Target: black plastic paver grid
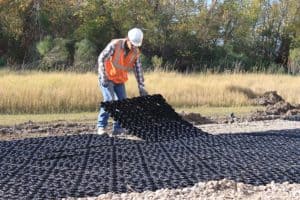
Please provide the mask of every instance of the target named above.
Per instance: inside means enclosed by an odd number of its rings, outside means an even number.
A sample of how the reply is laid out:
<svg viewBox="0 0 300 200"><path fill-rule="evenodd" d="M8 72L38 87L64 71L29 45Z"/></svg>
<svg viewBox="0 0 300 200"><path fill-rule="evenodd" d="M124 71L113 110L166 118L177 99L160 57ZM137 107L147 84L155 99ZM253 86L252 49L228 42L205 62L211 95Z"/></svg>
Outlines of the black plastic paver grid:
<svg viewBox="0 0 300 200"><path fill-rule="evenodd" d="M190 123L182 119L182 117L178 114L175 111L165 100L160 94L149 96L137 97L131 99L127 99L119 101L102 102L101 106L102 105L106 111L108 111L115 120L119 121L123 128L126 128L130 133L139 137L149 142L165 141L175 139L188 137L192 137L199 134L204 135L208 134L195 127Z"/></svg>
<svg viewBox="0 0 300 200"><path fill-rule="evenodd" d="M95 134L41 138L35 138L13 141L0 141L0 199L56 199L69 196L78 197L95 196L109 192L129 192L133 191L140 192L147 190L155 190L163 188L176 188L191 186L200 181L218 180L225 178L251 184L258 185L270 183L271 181L282 182L300 183L300 129L291 130L271 131L260 133L212 135L202 133L201 130L197 129L198 134L184 135L184 137L162 137L148 137L144 134L144 139L150 138L149 141L128 140L106 136L93 135Z"/></svg>

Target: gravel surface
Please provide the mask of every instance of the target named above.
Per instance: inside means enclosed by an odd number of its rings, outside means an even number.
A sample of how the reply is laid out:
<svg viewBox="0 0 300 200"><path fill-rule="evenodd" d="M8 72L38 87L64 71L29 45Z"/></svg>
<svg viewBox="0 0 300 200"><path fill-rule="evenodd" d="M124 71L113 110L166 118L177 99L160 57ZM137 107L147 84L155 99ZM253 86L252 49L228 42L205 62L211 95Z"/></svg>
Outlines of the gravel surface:
<svg viewBox="0 0 300 200"><path fill-rule="evenodd" d="M257 121L249 122L232 123L222 124L207 124L198 126L201 130L205 131L211 134L222 134L241 133L262 132L273 130L285 130L300 129L300 121L291 121L278 119L276 120Z"/></svg>
<svg viewBox="0 0 300 200"><path fill-rule="evenodd" d="M286 182L280 184L273 182L263 185L258 186L250 185L226 179L224 179L217 181L201 181L190 186L176 189L168 188L160 188L154 191L147 190L142 192L135 192L133 189L131 192L123 193L115 193L109 192L96 197L82 198L74 198L70 197L65 199L79 199L83 200L92 199L171 199L300 199L300 184L290 184ZM95 132L95 127L91 124L69 123L65 122L37 124L31 122L21 125L1 128L2 132L0 138L7 140L18 139L39 136L55 136L78 135L79 133L84 135L88 133ZM282 134L294 132L299 132L300 128L300 122L296 121L276 120L248 122L225 124L209 124L197 126L202 130L215 135L237 134L239 135L245 133L245 135L252 133L259 134L268 131L274 132ZM19 130L17 136L13 132L13 130ZM43 130L40 132L35 130ZM0 200L1 198L1 191L0 193ZM126 139L131 139L130 137Z"/></svg>
<svg viewBox="0 0 300 200"><path fill-rule="evenodd" d="M117 194L109 193L102 195L98 197L82 198L78 198L76 199L85 200L108 200L112 199L116 200L123 199L140 199L159 200L163 199L184 200L197 200L201 199L210 200L238 199L259 200L299 200L300 196L300 189L299 184L291 184L285 183L281 184L271 183L265 186L255 186L247 185L224 179L225 180L217 181L201 182L196 184L192 187L188 187L181 189L161 189L154 192L148 191L141 193L129 193ZM67 199L71 200L76 198L67 198Z"/></svg>
<svg viewBox="0 0 300 200"><path fill-rule="evenodd" d="M300 200L300 184L291 184L287 182L281 183L272 182L266 185L255 186L225 179L222 180L216 181L200 182L191 187L187 187L179 189L160 189L156 191L147 191L140 193L135 192L116 194L111 192L97 197L81 198L66 198L69 200L77 199L84 200L104 200L113 199L117 200L122 199L169 199L188 200L199 199L212 200L235 199L264 200ZM263 132L272 130L283 131L296 129L300 129L300 121L272 120L265 121L247 122L227 124L214 124L200 125L199 128L211 134L245 133L258 132Z"/></svg>

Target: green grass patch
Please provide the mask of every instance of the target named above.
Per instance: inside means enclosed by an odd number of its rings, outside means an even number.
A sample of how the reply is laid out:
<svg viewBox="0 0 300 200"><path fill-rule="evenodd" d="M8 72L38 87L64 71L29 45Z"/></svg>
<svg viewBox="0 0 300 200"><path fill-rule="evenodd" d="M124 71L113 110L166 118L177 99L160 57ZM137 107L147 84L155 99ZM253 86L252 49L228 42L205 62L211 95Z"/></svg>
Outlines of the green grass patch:
<svg viewBox="0 0 300 200"><path fill-rule="evenodd" d="M10 115L0 114L0 125L11 125L18 124L30 121L37 122L49 122L62 121L60 120L71 122L77 122L96 123L98 114L97 112L84 112L80 113L70 113L48 114L22 114ZM254 106L234 107L208 107L205 106L201 107L189 107L174 108L179 113L183 111L187 113L193 112L195 113L199 113L204 116L224 116L228 115L233 112L238 116L246 115L258 109L263 109L263 107Z"/></svg>
<svg viewBox="0 0 300 200"><path fill-rule="evenodd" d="M234 107L213 107L202 106L198 107L188 107L176 108L176 111L180 113L181 112L192 113L190 112L199 113L204 116L226 116L232 114L230 113L234 113L238 116L243 116L248 114L257 110L264 110L264 107L262 106L252 106Z"/></svg>
<svg viewBox="0 0 300 200"><path fill-rule="evenodd" d="M60 121L81 122L83 121L88 122L93 122L97 123L95 121L97 118L98 113L94 112L84 112L82 113L68 113L48 114L19 114L13 115L15 114L9 115L1 114L0 117L0 125L13 125L22 123L30 121L35 122L51 122Z"/></svg>

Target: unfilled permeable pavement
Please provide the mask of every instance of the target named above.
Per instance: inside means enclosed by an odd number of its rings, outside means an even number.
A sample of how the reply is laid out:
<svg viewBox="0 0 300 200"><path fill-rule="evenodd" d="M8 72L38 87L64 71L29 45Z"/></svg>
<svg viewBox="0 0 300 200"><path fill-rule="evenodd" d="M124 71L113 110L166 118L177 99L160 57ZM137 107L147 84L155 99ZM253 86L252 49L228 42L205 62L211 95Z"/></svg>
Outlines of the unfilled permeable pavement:
<svg viewBox="0 0 300 200"><path fill-rule="evenodd" d="M79 197L96 196L110 192L120 193L127 192L140 192L165 188L180 188L194 185L199 182L214 180L219 180L224 178L254 185L263 185L274 181L279 183L283 182L300 183L300 129L234 134L211 135L202 131L180 117L161 95L149 95L120 101L103 102L102 106L133 135L140 138L140 140L132 140L104 135L91 134L37 138L0 142L0 199L57 199L65 197Z"/></svg>

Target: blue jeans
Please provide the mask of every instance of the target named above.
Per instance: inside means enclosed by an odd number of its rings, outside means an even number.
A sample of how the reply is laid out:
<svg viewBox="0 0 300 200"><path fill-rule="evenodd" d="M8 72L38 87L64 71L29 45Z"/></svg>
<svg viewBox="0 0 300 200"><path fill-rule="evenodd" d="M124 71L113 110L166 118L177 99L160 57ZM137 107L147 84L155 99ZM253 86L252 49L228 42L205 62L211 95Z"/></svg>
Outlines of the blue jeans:
<svg viewBox="0 0 300 200"><path fill-rule="evenodd" d="M123 84L114 84L113 82L113 86L114 98L116 100L121 100L126 98L126 94L125 85ZM105 128L106 127L108 123L109 113L105 111L103 107L101 107L100 110L98 117L98 121L97 126L98 128L101 127ZM108 87L103 87L101 84L101 82L99 78L98 80L99 86L102 93L104 103L105 102L114 100L113 99L112 95ZM113 126L113 130L116 130L121 128L120 124L118 122L114 122Z"/></svg>

